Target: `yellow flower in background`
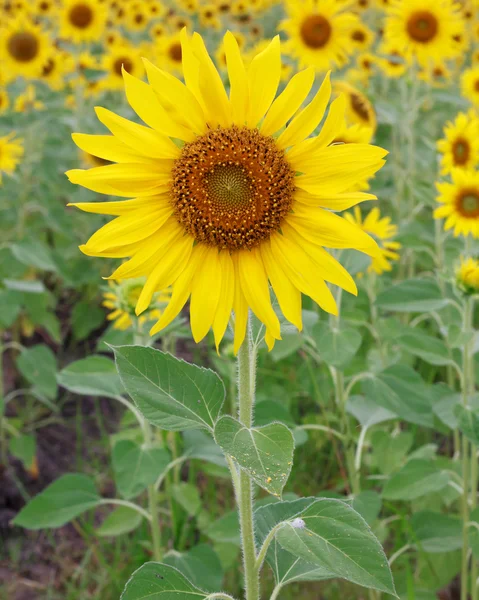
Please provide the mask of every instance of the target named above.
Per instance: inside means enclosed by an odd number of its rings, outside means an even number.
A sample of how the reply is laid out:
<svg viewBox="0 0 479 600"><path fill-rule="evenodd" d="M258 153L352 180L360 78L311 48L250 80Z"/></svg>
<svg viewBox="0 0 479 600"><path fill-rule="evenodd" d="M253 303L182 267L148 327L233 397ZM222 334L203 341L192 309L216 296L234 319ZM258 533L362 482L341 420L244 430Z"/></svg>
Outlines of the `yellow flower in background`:
<svg viewBox="0 0 479 600"><path fill-rule="evenodd" d="M368 50L374 42L375 35L373 31L362 22L358 21L358 23L353 26L350 31L350 38L351 42L358 50L363 51Z"/></svg>
<svg viewBox="0 0 479 600"><path fill-rule="evenodd" d="M449 0L393 0L387 11L384 35L385 43L395 47L409 59L414 57L422 64L426 64L431 60L440 60L452 58L458 55L459 49L454 40L454 36L460 36L465 30L464 22L456 4Z"/></svg>
<svg viewBox="0 0 479 600"><path fill-rule="evenodd" d="M333 91L336 95L343 94L346 99L346 121L350 124L358 124L365 127L369 127L374 133L377 124L375 111L373 106L365 94L345 81L335 81L333 85Z"/></svg>
<svg viewBox="0 0 479 600"><path fill-rule="evenodd" d="M58 8L58 4L53 0L37 0L35 4L34 14L44 17L49 16L56 12Z"/></svg>
<svg viewBox="0 0 479 600"><path fill-rule="evenodd" d="M465 71L464 72L461 78L461 85L462 95L472 103L476 106L479 106L479 67L475 66Z"/></svg>
<svg viewBox="0 0 479 600"><path fill-rule="evenodd" d="M126 6L125 27L130 31L136 32L143 31L148 26L151 21L151 15L146 5L135 3L136 4Z"/></svg>
<svg viewBox="0 0 479 600"><path fill-rule="evenodd" d="M19 76L27 78L34 78L40 75L44 63L51 47L48 37L39 26L34 24L26 18L22 17L12 20L7 20L0 28L0 62L7 81L11 80Z"/></svg>
<svg viewBox="0 0 479 600"><path fill-rule="evenodd" d="M442 154L441 160L442 174L447 175L455 168L471 169L479 164L479 118L471 111L467 114L463 113L459 113L454 122L448 122L445 127L444 132L444 138L437 142L438 151Z"/></svg>
<svg viewBox="0 0 479 600"><path fill-rule="evenodd" d="M470 257L465 259L466 258L461 257L460 265L456 272L456 280L459 288L463 290L466 293L471 294L475 294L479 293L479 260Z"/></svg>
<svg viewBox="0 0 479 600"><path fill-rule="evenodd" d="M156 46L156 51L155 55L162 68L173 74L181 74L182 70L182 49L180 32L176 34L169 35L160 39Z"/></svg>
<svg viewBox="0 0 479 600"><path fill-rule="evenodd" d="M378 65L384 74L388 77L394 79L402 77L408 71L408 62L403 54L395 47L382 44L379 49L379 53L383 56L378 60Z"/></svg>
<svg viewBox="0 0 479 600"><path fill-rule="evenodd" d="M135 279L126 281L108 281L109 290L103 294L103 301L102 305L112 311L108 314L107 319L114 322L113 327L119 330L126 330L134 327L136 321L140 327L149 321L158 320L161 316L162 312L167 304L171 299L171 290L167 289L155 294L152 299L150 309L144 313L140 317L136 317L135 312L135 308L146 280L143 279Z"/></svg>
<svg viewBox="0 0 479 600"><path fill-rule="evenodd" d="M351 42L351 32L360 24L357 16L345 10L337 0L323 0L320 4L313 0L307 0L300 2L293 0L288 0L285 7L288 17L281 26L288 36L289 40L285 44L285 51L298 61L300 68L311 66L320 72L324 72L331 68L339 68L343 66L354 52L356 48Z"/></svg>
<svg viewBox="0 0 479 600"><path fill-rule="evenodd" d="M200 25L206 28L210 28L218 30L222 28L222 24L217 7L214 4L208 3L200 6L198 15L199 17Z"/></svg>
<svg viewBox="0 0 479 600"><path fill-rule="evenodd" d="M112 215L116 218L96 232L81 249L87 255L130 259L113 272L111 279L147 278L135 309L138 316L147 310L156 291L173 286L172 298L151 334L161 330L177 316L190 297L190 318L194 341L201 341L212 327L217 347L223 338L232 310L235 314L235 348L237 352L245 337L248 308L266 325L268 346L281 337L280 322L272 306L268 281L272 286L285 317L298 328L302 328L301 293L308 295L327 312L338 312L327 281L356 294L355 282L340 264L323 248L353 248L375 256L378 244L360 228L332 212L344 210L374 195L347 191L359 181L372 177L384 163L385 150L366 144L330 145L344 124L345 98L339 97L332 103L321 131L315 137L309 138L323 120L332 91L328 76L307 106L301 108L314 83L314 70L310 68L295 75L275 100L282 71L279 36L245 68L235 37L228 32L224 38L230 82L229 98L200 35L189 37L184 31L181 39L185 84L145 60L149 85L124 72L127 101L147 126L134 123L100 107L96 114L114 136L74 134L75 143L86 152L117 163L95 169L68 171L69 180L99 193L122 196L133 200L76 204L84 211Z"/></svg>
<svg viewBox="0 0 479 600"><path fill-rule="evenodd" d="M11 133L0 138L0 186L2 183L2 174L4 173L10 175L13 173L20 162L24 153L23 140L20 138L15 139L16 133L12 131Z"/></svg>
<svg viewBox="0 0 479 600"><path fill-rule="evenodd" d="M428 83L435 88L444 88L450 83L452 75L445 62L436 62L438 63L431 62L430 64L419 68L418 73L418 78Z"/></svg>
<svg viewBox="0 0 479 600"><path fill-rule="evenodd" d="M379 275L392 270L391 261L399 260L400 257L398 252L401 248L401 244L393 240L397 233L397 226L391 223L390 217L382 217L378 208L374 207L363 220L360 208L356 206L353 214L349 213L345 213L345 218L358 226L364 231L374 237L378 244L379 250L377 254L372 257L371 263L368 268L368 272L373 272Z"/></svg>
<svg viewBox="0 0 479 600"><path fill-rule="evenodd" d="M36 94L36 88L32 83L26 86L25 92L17 96L15 100L14 107L15 112L25 113L24 112L44 110L45 106L43 102L37 99Z"/></svg>
<svg viewBox="0 0 479 600"><path fill-rule="evenodd" d="M94 0L64 0L62 4L62 8L59 15L60 27L60 35L64 38L69 40L75 43L79 43L98 40L102 37L105 28L107 17L107 12L104 3Z"/></svg>
<svg viewBox="0 0 479 600"><path fill-rule="evenodd" d="M375 131L370 127L365 126L358 124L347 126L345 123L342 128L338 132L332 143L342 143L369 144L371 141Z"/></svg>
<svg viewBox="0 0 479 600"><path fill-rule="evenodd" d="M122 68L133 76L140 77L144 74L144 69L140 54L137 48L124 41L109 48L102 58L100 65L101 69L107 73L106 77L100 81L100 86L104 89L117 90L123 88L123 83Z"/></svg>
<svg viewBox="0 0 479 600"><path fill-rule="evenodd" d="M445 219L444 229L448 230L452 229L455 237L461 235L466 236L472 234L475 238L479 237L479 172L474 170L454 169L452 172L452 183L437 183L436 186L439 193L437 201L442 205L434 210L434 218Z"/></svg>

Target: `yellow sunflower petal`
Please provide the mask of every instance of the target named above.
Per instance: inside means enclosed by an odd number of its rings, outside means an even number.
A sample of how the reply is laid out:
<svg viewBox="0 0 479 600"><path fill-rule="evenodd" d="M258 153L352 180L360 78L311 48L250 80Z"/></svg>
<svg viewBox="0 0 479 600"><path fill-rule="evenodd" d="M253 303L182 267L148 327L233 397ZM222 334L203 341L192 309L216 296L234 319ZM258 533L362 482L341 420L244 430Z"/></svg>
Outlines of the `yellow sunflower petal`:
<svg viewBox="0 0 479 600"><path fill-rule="evenodd" d="M222 282L221 278L222 272L221 265L217 249L211 246L207 251L203 261L199 267L192 281L190 309L190 320L193 337L197 343L203 339L210 329L214 320L220 297Z"/></svg>
<svg viewBox="0 0 479 600"><path fill-rule="evenodd" d="M251 127L255 127L264 116L270 107L275 97L280 80L281 74L281 66L280 43L279 36L276 36L263 52L258 54L252 61L247 73L250 93L250 100L247 120L247 124Z"/></svg>
<svg viewBox="0 0 479 600"><path fill-rule="evenodd" d="M150 162L154 162L155 159L136 152L130 148L113 136L103 135L93 135L73 133L72 138L76 145L82 150L87 153L105 160L119 163Z"/></svg>
<svg viewBox="0 0 479 600"><path fill-rule="evenodd" d="M228 325L233 305L235 282L233 261L228 251L224 251L219 253L219 257L221 268L221 281L222 283L220 297L215 317L213 323L213 328L216 348L219 353L219 346Z"/></svg>
<svg viewBox="0 0 479 600"><path fill-rule="evenodd" d="M247 115L249 104L249 88L248 79L236 38L229 30L224 37L224 47L230 84L230 99L232 118L233 122L238 125L244 125Z"/></svg>
<svg viewBox="0 0 479 600"><path fill-rule="evenodd" d="M134 210L141 208L155 208L158 206L166 206L169 202L169 197L166 195L163 196L159 195L157 196L147 196L130 200L101 202L79 203L68 203L67 206L73 206L85 212L98 214L118 216L127 214Z"/></svg>

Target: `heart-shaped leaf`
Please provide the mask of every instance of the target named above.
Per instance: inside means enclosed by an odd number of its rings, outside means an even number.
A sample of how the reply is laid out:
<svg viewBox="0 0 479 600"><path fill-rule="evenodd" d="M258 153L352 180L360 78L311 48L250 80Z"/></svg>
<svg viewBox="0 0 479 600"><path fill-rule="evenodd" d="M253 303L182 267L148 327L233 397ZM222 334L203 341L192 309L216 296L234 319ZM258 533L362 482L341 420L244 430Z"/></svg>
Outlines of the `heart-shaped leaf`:
<svg viewBox="0 0 479 600"><path fill-rule="evenodd" d="M294 441L291 431L284 425L280 423L272 423L263 427L253 428L247 428L237 420L229 416L224 416L217 422L214 433L215 439L219 446L238 463L239 467L246 471L259 486L275 496L280 496L289 476L292 466L294 447Z"/></svg>
<svg viewBox="0 0 479 600"><path fill-rule="evenodd" d="M160 428L173 431L202 428L213 429L224 401L225 391L223 382L215 372L197 366L176 358L171 355L152 348L137 346L121 346L113 348L115 355L117 368L125 388L146 419Z"/></svg>
<svg viewBox="0 0 479 600"><path fill-rule="evenodd" d="M57 380L60 385L75 393L84 395L97 396L115 397L124 393L124 389L117 372L114 363L111 359L104 356L97 355L93 355L86 358L71 363L60 372L57 376Z"/></svg>

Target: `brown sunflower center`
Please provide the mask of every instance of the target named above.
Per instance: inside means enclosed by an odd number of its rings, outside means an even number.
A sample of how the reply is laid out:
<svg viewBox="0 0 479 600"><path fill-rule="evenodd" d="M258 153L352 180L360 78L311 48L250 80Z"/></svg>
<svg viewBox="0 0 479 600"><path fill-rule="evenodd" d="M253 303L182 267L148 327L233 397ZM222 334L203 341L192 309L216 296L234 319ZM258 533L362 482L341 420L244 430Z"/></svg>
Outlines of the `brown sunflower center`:
<svg viewBox="0 0 479 600"><path fill-rule="evenodd" d="M353 40L359 42L359 43L363 43L366 39L365 33L363 31L359 30L355 30L354 32L353 30L352 36L351 36Z"/></svg>
<svg viewBox="0 0 479 600"><path fill-rule="evenodd" d="M139 13L135 15L134 19L136 24L140 25L141 24L144 22L144 16L140 13Z"/></svg>
<svg viewBox="0 0 479 600"><path fill-rule="evenodd" d="M197 241L231 250L254 247L280 228L282 222L292 206L295 174L286 160L284 152L276 144L273 138L262 136L258 130L233 126L229 128L217 128L185 145L173 169L172 197L176 218Z"/></svg>
<svg viewBox="0 0 479 600"><path fill-rule="evenodd" d="M55 67L55 63L53 59L49 58L45 64L42 69L42 76L47 77L52 73Z"/></svg>
<svg viewBox="0 0 479 600"><path fill-rule="evenodd" d="M7 46L9 54L18 62L26 63L35 59L39 52L39 41L35 35L29 32L19 32L14 34L9 38Z"/></svg>
<svg viewBox="0 0 479 600"><path fill-rule="evenodd" d="M452 152L454 160L454 165L462 165L466 164L469 158L470 154L470 146L468 140L461 138L457 138L453 144L452 148Z"/></svg>
<svg viewBox="0 0 479 600"><path fill-rule="evenodd" d="M300 33L304 43L307 46L314 49L319 49L324 47L330 39L332 32L332 28L330 23L323 15L309 15L303 22L301 26Z"/></svg>
<svg viewBox="0 0 479 600"><path fill-rule="evenodd" d="M171 59L172 60L176 62L181 62L182 58L182 48L180 43L176 42L169 47L168 52L169 55Z"/></svg>
<svg viewBox="0 0 479 600"><path fill-rule="evenodd" d="M85 29L89 27L93 20L94 16L93 10L86 4L82 4L80 3L73 6L70 11L69 16L70 23L75 27L79 29Z"/></svg>
<svg viewBox="0 0 479 600"><path fill-rule="evenodd" d="M458 198L457 209L464 217L469 218L475 218L479 217L479 191L474 189L470 190L463 190L460 194Z"/></svg>
<svg viewBox="0 0 479 600"><path fill-rule="evenodd" d="M351 106L354 112L363 120L369 122L370 118L369 112L365 101L359 94L353 93L350 95Z"/></svg>
<svg viewBox="0 0 479 600"><path fill-rule="evenodd" d="M122 76L122 67L130 74L133 69L133 62L127 57L121 57L117 59L116 59L114 63L113 64L113 70L116 75L121 76Z"/></svg>
<svg viewBox="0 0 479 600"><path fill-rule="evenodd" d="M474 90L477 92L479 92L479 79L475 81L474 86Z"/></svg>
<svg viewBox="0 0 479 600"><path fill-rule="evenodd" d="M427 43L433 40L437 35L439 27L437 19L431 12L425 10L423 11L419 11L412 14L407 23L407 31L410 37L415 41L421 43Z"/></svg>

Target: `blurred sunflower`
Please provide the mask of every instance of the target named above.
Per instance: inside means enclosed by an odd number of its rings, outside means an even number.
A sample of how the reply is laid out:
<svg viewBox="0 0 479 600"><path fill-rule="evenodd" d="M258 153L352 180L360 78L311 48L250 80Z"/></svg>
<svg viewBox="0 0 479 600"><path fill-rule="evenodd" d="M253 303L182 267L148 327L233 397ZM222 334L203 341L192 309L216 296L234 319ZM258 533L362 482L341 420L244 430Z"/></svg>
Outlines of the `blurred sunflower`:
<svg viewBox="0 0 479 600"><path fill-rule="evenodd" d="M306 0L302 2L289 0L285 3L288 17L280 26L286 32L289 38L285 45L285 51L293 57L298 60L300 67L312 66L318 71L323 72L333 67L340 68L347 62L349 56L354 53L356 48L351 42L351 32L360 24L357 16L345 10L343 6L336 0L323 0L320 4L313 0Z"/></svg>
<svg viewBox="0 0 479 600"><path fill-rule="evenodd" d="M144 69L140 54L138 50L127 42L123 42L109 48L102 58L100 67L108 74L101 82L101 88L113 90L123 88L123 84L122 69L126 70L129 74L139 77L143 75Z"/></svg>
<svg viewBox="0 0 479 600"><path fill-rule="evenodd" d="M44 63L51 47L47 34L43 32L41 28L24 17L7 21L0 29L0 62L3 68L7 81L21 75L27 78L35 78L40 74Z"/></svg>
<svg viewBox="0 0 479 600"><path fill-rule="evenodd" d="M34 14L38 15L43 17L50 16L57 10L58 6L54 0L37 0L35 4Z"/></svg>
<svg viewBox="0 0 479 600"><path fill-rule="evenodd" d="M352 44L359 50L363 51L368 49L373 44L375 35L373 31L362 22L358 21L352 28L350 32L350 39Z"/></svg>
<svg viewBox="0 0 479 600"><path fill-rule="evenodd" d="M116 269L110 279L147 278L135 308L138 316L147 309L156 291L173 286L172 298L151 334L159 331L177 316L191 295L190 318L194 340L201 341L212 327L217 347L223 337L233 309L235 316L235 351L239 350L246 333L248 307L266 326L266 340L270 348L281 337L280 323L270 300L269 280L285 317L301 329L301 292L311 296L326 312L337 313L335 301L325 280L356 294L355 282L340 264L323 248L353 248L374 256L378 244L360 228L330 211L344 210L374 195L348 191L356 182L371 177L384 163L385 150L365 144L330 145L344 122L345 99L341 96L332 103L320 134L308 138L322 121L332 92L328 76L307 106L301 108L314 82L313 68L296 74L275 101L281 73L280 37L276 37L246 70L234 35L227 33L224 40L231 88L229 96L199 34L190 39L184 31L181 39L185 84L145 60L149 85L124 72L127 101L148 127L131 122L101 107L96 114L114 136L74 134L75 143L85 151L118 164L87 170L68 171L70 181L100 193L122 196L133 200L76 204L85 211L113 215L118 217L95 233L81 249L86 255L131 258ZM172 139L184 141L179 147Z"/></svg>
<svg viewBox="0 0 479 600"><path fill-rule="evenodd" d="M18 95L15 100L14 107L15 112L25 113L24 112L41 110L45 109L45 105L42 101L37 99L36 94L36 90L35 85L29 84L23 93Z"/></svg>
<svg viewBox="0 0 479 600"><path fill-rule="evenodd" d="M60 36L75 43L79 43L97 40L101 38L105 28L107 17L107 13L105 4L96 0L64 0L59 16L60 28Z"/></svg>
<svg viewBox="0 0 479 600"><path fill-rule="evenodd" d="M456 4L449 0L399 0L393 0L387 11L387 17L385 23L384 37L386 44L394 46L408 58L415 57L422 64L428 63L430 59L439 60L451 58L458 55L458 49L453 38L464 31L464 22Z"/></svg>
<svg viewBox="0 0 479 600"><path fill-rule="evenodd" d="M436 186L439 193L437 200L441 205L434 212L434 218L439 219L445 219L444 229L447 230L453 229L453 233L455 237L461 235L465 236L472 234L475 238L479 237L479 172L473 170L455 169L452 172L452 183L437 183Z"/></svg>
<svg viewBox="0 0 479 600"><path fill-rule="evenodd" d="M345 218L350 222L355 224L368 234L372 235L377 242L379 247L379 251L376 255L372 257L371 263L368 268L368 272L373 272L379 275L392 270L391 262L399 259L398 251L401 247L400 243L393 240L397 233L397 226L391 223L390 217L381 217L379 208L374 207L363 220L360 208L356 206L353 214L349 213L345 213Z"/></svg>
<svg viewBox="0 0 479 600"><path fill-rule="evenodd" d="M214 4L208 3L203 5L202 5L198 12L199 19L200 25L206 28L210 28L218 30L222 28L222 22L220 18L218 9Z"/></svg>
<svg viewBox="0 0 479 600"><path fill-rule="evenodd" d="M136 3L131 6L127 5L127 9L125 17L125 27L130 31L136 32L140 32L144 30L149 24L151 20L151 16L148 10L146 5Z"/></svg>
<svg viewBox="0 0 479 600"><path fill-rule="evenodd" d="M472 111L467 114L463 113L459 113L454 122L448 122L445 127L444 132L444 138L437 142L438 151L442 154L441 160L442 174L448 174L455 168L471 169L479 163L479 119Z"/></svg>
<svg viewBox="0 0 479 600"><path fill-rule="evenodd" d="M182 72L182 50L181 37L180 33L169 35L159 40L156 46L156 55L162 67L166 69L169 73L178 74Z"/></svg>
<svg viewBox="0 0 479 600"><path fill-rule="evenodd" d="M461 88L463 96L476 106L479 106L479 67L475 67L465 70L461 78Z"/></svg>
<svg viewBox="0 0 479 600"><path fill-rule="evenodd" d="M459 288L467 294L477 294L479 291L479 260L470 257L465 259L461 257L460 265L456 272L456 280Z"/></svg>
<svg viewBox="0 0 479 600"><path fill-rule="evenodd" d="M333 90L335 94L343 94L346 98L346 120L351 124L356 124L371 128L374 132L376 129L376 114L373 106L367 97L361 91L344 81L336 81L333 85Z"/></svg>
<svg viewBox="0 0 479 600"><path fill-rule="evenodd" d="M403 76L408 71L408 62L405 57L397 48L382 44L378 52L382 55L378 61L378 65L384 74L389 78L395 79Z"/></svg>
<svg viewBox="0 0 479 600"><path fill-rule="evenodd" d="M20 138L15 139L16 133L12 131L11 133L0 138L0 186L2 183L2 174L7 174L9 175L13 173L20 162L24 153L23 140Z"/></svg>
<svg viewBox="0 0 479 600"><path fill-rule="evenodd" d="M113 312L108 313L107 320L114 321L113 328L120 330L126 330L133 327L137 321L139 328L145 323L149 321L157 320L161 317L162 311L171 299L171 290L167 289L155 294L152 299L150 309L144 313L139 318L135 314L135 308L146 280L141 278L124 281L108 281L109 290L103 294L103 306Z"/></svg>

